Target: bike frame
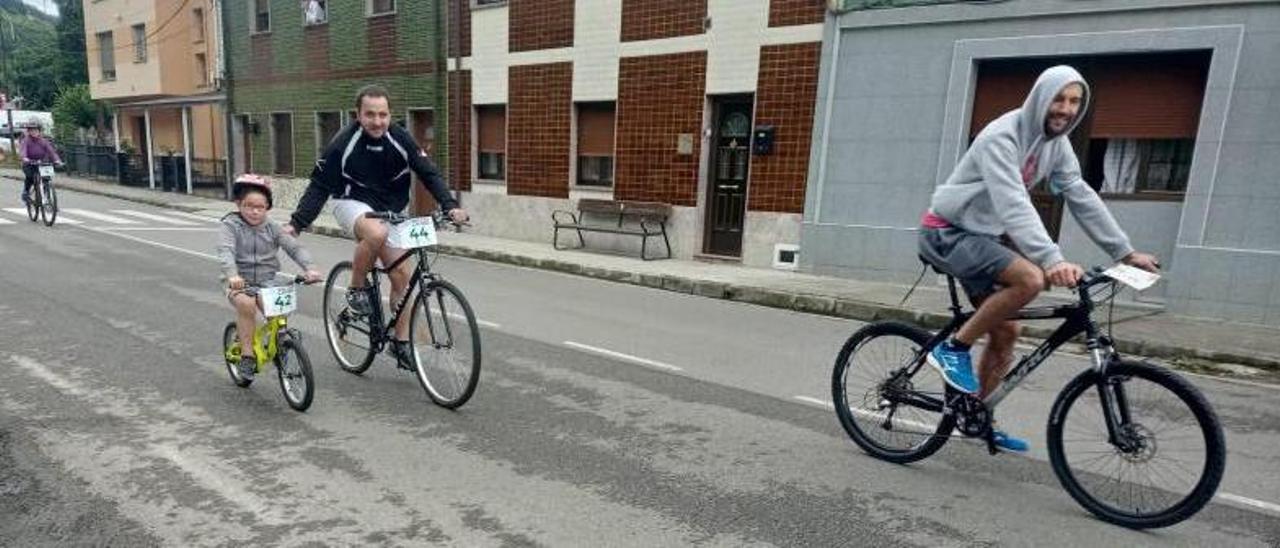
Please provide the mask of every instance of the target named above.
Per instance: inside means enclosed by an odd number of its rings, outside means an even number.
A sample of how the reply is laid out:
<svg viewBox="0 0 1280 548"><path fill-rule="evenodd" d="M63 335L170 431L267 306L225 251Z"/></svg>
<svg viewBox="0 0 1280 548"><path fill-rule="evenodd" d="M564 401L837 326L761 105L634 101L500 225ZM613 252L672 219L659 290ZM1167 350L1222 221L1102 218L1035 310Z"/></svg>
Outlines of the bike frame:
<svg viewBox="0 0 1280 548"><path fill-rule="evenodd" d="M370 325L373 329L372 342L375 351L381 351L383 346L392 338L391 334L418 287L428 278L434 279L434 275L430 270L430 263L426 248L418 248L405 253L390 265L380 268L375 266L372 271L389 275L411 258L416 258L418 262L413 272L403 295L392 304L391 311L391 318L384 325L380 303L376 303L372 308ZM373 275L372 284L376 294L381 295L379 276Z"/></svg>
<svg viewBox="0 0 1280 548"><path fill-rule="evenodd" d="M287 315L268 317L266 322L254 329L252 344L257 364L257 369L260 373L263 366L277 357L279 350L281 333L286 337L292 337L287 322ZM240 347L238 343L224 350L229 359L240 360Z"/></svg>
<svg viewBox="0 0 1280 548"><path fill-rule="evenodd" d="M1093 284L1082 284L1076 288L1080 298L1075 304L1021 309L1011 320L1040 320L1063 319L1062 324L1043 342L1005 374L999 387L982 401L987 410L992 410L1033 372L1037 369L1061 346L1081 333L1085 334L1086 347L1089 351L1093 369L1098 373L1100 398L1104 409L1104 416L1112 443L1124 445L1124 436L1118 436L1119 426L1129 422L1129 413L1123 389L1119 384L1106 382L1105 372L1116 356L1108 338L1101 335L1092 315L1094 305L1088 291ZM905 371L908 378L912 377L922 368L931 349L945 340L973 316L974 311L965 311L960 303L954 278L947 276L952 316L950 322L929 340ZM902 398L906 403L939 412L946 412L948 404L923 394L913 393Z"/></svg>

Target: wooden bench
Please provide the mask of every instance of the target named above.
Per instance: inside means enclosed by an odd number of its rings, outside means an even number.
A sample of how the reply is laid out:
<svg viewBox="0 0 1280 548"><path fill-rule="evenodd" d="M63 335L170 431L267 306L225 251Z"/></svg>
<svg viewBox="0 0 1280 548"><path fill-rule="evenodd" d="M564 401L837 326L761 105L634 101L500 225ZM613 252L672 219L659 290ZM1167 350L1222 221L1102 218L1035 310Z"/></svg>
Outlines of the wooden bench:
<svg viewBox="0 0 1280 548"><path fill-rule="evenodd" d="M644 261L656 258L672 258L671 249L666 227L666 223L671 213L672 205L655 202L621 201L582 198L577 201L577 212L558 210L552 213L554 227L553 247L558 250L570 248L559 246L559 230L564 229L577 231L579 244L576 248L585 247L585 242L582 233L586 231L638 236L642 238L641 257ZM647 252L648 238L662 236L666 250L666 257L648 257ZM629 218L638 220L638 226L629 226L623 223ZM599 218L608 222L587 222L588 216Z"/></svg>

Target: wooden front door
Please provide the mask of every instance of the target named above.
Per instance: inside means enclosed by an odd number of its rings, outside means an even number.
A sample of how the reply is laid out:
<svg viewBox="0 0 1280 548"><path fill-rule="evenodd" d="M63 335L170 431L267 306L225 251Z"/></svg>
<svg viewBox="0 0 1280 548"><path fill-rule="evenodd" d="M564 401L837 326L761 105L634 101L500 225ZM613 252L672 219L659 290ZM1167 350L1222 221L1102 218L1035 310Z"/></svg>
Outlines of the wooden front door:
<svg viewBox="0 0 1280 548"><path fill-rule="evenodd" d="M710 254L736 257L741 255L750 159L750 142L752 130L752 96L715 99L713 143L710 158L710 168L707 179L709 184L707 216L707 234L705 252Z"/></svg>

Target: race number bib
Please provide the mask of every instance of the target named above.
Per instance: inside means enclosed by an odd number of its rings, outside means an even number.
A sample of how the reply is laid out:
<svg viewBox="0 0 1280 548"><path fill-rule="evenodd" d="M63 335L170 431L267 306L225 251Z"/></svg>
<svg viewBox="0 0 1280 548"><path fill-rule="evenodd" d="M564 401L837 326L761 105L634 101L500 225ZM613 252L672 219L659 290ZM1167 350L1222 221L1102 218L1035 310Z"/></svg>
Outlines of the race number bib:
<svg viewBox="0 0 1280 548"><path fill-rule="evenodd" d="M261 288L259 292L265 318L285 315L293 311L297 308L297 292L295 284L286 286Z"/></svg>
<svg viewBox="0 0 1280 548"><path fill-rule="evenodd" d="M39 168L39 172L42 177L53 177L55 173L54 167L49 165L40 165Z"/></svg>
<svg viewBox="0 0 1280 548"><path fill-rule="evenodd" d="M403 249L414 249L436 245L437 239L433 218L428 217L414 218L394 226L388 239L388 244L394 248Z"/></svg>

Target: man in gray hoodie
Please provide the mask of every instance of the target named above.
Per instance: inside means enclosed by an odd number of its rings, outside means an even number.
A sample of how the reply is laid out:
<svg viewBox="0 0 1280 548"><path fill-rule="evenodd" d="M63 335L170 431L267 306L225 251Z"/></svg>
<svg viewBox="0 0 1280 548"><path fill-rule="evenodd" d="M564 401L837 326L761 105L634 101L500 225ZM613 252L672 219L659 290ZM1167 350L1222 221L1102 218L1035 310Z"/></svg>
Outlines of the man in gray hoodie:
<svg viewBox="0 0 1280 548"><path fill-rule="evenodd" d="M1080 266L1066 261L1058 245L1050 238L1032 202L1030 189L1046 179L1052 193L1062 197L1079 225L1097 245L1114 259L1154 272L1160 266L1154 256L1137 252L1095 191L1082 178L1078 159L1067 137L1085 115L1090 91L1082 76L1072 67L1062 65L1048 68L1039 76L1022 107L1001 116L982 129L951 175L933 194L930 210L923 215L919 243L921 256L958 279L978 310L953 336L932 351L927 360L953 388L984 398L997 387L1012 362L1013 349L1020 329L1018 323L1008 319L1030 302L1049 284L1066 287L1074 286L1084 273ZM976 377L969 352L971 345L988 333L990 338ZM1009 450L1026 451L1026 442L996 430L996 445ZM1001 243L1006 236L1016 250Z"/></svg>

